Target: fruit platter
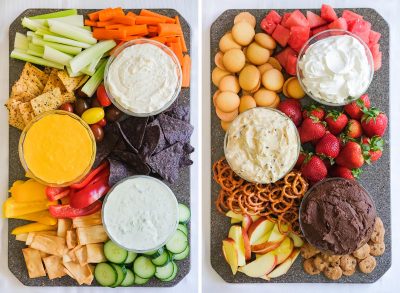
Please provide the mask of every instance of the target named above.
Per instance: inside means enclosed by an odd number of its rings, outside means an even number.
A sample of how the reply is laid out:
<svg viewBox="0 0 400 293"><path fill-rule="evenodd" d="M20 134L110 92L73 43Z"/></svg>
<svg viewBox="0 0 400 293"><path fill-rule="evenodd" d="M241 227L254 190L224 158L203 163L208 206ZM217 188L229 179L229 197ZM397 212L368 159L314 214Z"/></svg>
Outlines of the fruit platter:
<svg viewBox="0 0 400 293"><path fill-rule="evenodd" d="M323 4L320 9L269 9L227 10L216 19L210 29L211 97L211 265L221 278L230 283L371 283L376 281L391 267L389 96L389 26L375 10L365 8L345 9Z"/></svg>
<svg viewBox="0 0 400 293"><path fill-rule="evenodd" d="M9 197L3 201L3 216L8 218L8 265L10 270L23 285L30 286L88 286L129 287L134 286L165 287L174 286L183 279L190 269L190 164L190 155L195 149L189 144L193 128L190 122L190 28L184 18L175 10L123 9L119 7L97 10L81 10L27 9L11 24L9 33L10 55L9 64L10 94L6 104L9 114Z"/></svg>

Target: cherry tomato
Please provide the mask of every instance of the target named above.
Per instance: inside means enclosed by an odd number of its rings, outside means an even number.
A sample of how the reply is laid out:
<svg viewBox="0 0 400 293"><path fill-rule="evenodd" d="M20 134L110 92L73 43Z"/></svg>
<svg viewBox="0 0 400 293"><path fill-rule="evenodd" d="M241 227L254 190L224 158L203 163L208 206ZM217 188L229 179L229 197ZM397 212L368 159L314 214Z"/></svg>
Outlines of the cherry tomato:
<svg viewBox="0 0 400 293"><path fill-rule="evenodd" d="M91 108L98 107L102 107L102 106L99 102L97 98L96 97L92 99L91 102Z"/></svg>
<svg viewBox="0 0 400 293"><path fill-rule="evenodd" d="M101 142L103 140L104 136L104 132L102 127L97 124L92 124L94 125L90 125L90 127L92 131L95 138L96 142Z"/></svg>
<svg viewBox="0 0 400 293"><path fill-rule="evenodd" d="M122 116L122 112L117 108L113 105L112 106L106 109L106 120L111 122L116 121Z"/></svg>
<svg viewBox="0 0 400 293"><path fill-rule="evenodd" d="M106 107L111 105L111 102L107 94L105 89L104 84L101 84L97 89L97 99L99 102L101 106Z"/></svg>
<svg viewBox="0 0 400 293"><path fill-rule="evenodd" d="M105 114L103 108L97 107L93 108L91 108L85 111L81 116L84 121L89 124L95 124L101 120L103 119Z"/></svg>
<svg viewBox="0 0 400 293"><path fill-rule="evenodd" d="M73 113L74 109L74 108L71 103L66 103L62 105L61 105L59 109L62 110Z"/></svg>
<svg viewBox="0 0 400 293"><path fill-rule="evenodd" d="M106 119L104 118L102 119L98 122L96 124L102 127L104 127L107 123Z"/></svg>
<svg viewBox="0 0 400 293"><path fill-rule="evenodd" d="M89 106L86 100L85 99L77 98L74 105L74 111L77 115L81 116L89 107Z"/></svg>

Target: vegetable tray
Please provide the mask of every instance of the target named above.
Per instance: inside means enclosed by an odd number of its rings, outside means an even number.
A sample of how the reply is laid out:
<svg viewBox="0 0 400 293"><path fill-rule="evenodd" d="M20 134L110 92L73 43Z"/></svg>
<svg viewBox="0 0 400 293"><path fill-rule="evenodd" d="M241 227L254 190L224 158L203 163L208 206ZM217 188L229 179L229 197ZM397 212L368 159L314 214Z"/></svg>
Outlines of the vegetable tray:
<svg viewBox="0 0 400 293"><path fill-rule="evenodd" d="M343 277L336 281L330 281L321 274L312 276L305 273L302 267L302 259L301 255L286 274L278 278L270 279L274 283L324 283L329 282L352 283L372 283L378 280L391 267L391 228L390 219L391 215L390 196L390 150L389 131L384 135L385 144L382 158L376 164L364 166L362 174L359 179L361 184L368 190L375 202L378 216L382 218L386 230L385 243L386 249L384 254L377 258L377 268L369 275L357 272L350 277ZM212 178L211 174L211 244L211 262L213 269L228 283L265 283L269 282L258 278L251 278L239 272L234 276L222 253L222 240L227 237L231 219L217 212L215 204L220 187ZM373 80L368 90L368 94L371 98L371 103L389 115L389 27L387 23L375 10L367 8L350 9L361 15L372 24L373 28L383 34L380 41L383 61L381 69L375 72ZM265 9L250 10L228 10L219 16L212 25L210 31L210 69L214 70L214 56L219 50L219 39L232 28L234 17L240 12L247 11L254 15L257 20L256 33L261 31L259 24L269 10ZM225 132L221 128L219 119L215 113L213 103L211 103L211 164L219 159L224 155L223 146ZM318 14L320 9L302 9L303 14L308 10ZM292 10L277 9L277 12L281 15ZM211 98L215 92L217 88L211 83ZM312 102L308 96L301 100L306 104ZM344 9L335 9L340 15ZM280 93L281 98L285 97Z"/></svg>
<svg viewBox="0 0 400 293"><path fill-rule="evenodd" d="M57 279L50 280L46 277L31 279L29 278L21 249L25 247L25 243L20 241L16 241L14 235L11 235L11 231L16 227L25 224L26 221L14 219L9 219L8 224L8 265L10 270L21 283L27 286L77 286L76 281L68 276ZM18 149L18 143L21 132L13 127L9 127L9 182L10 186L15 180L24 179L25 172L19 160ZM179 202L190 206L190 168L181 169L178 180L172 185L167 183L176 195ZM14 37L16 32L26 33L26 31L21 24L21 19L26 16L30 16L59 11L56 9L28 9L18 16L9 27L9 49L11 53L13 47ZM151 287L170 287L174 286L178 283L187 275L190 270L191 261L189 257L179 262L178 267L178 275L172 282L162 282L154 278L142 286ZM25 63L18 60L9 58L9 85L10 91L13 84L18 78ZM172 9L159 9L153 11L170 16L179 15L183 31L187 44L190 44L190 27L186 20L176 11ZM190 88L182 89L178 98L182 104L190 105ZM77 13L85 15L96 10L94 9L79 9ZM94 279L92 286L99 286ZM140 10L130 10L136 13ZM190 238L190 229L189 231L189 240Z"/></svg>

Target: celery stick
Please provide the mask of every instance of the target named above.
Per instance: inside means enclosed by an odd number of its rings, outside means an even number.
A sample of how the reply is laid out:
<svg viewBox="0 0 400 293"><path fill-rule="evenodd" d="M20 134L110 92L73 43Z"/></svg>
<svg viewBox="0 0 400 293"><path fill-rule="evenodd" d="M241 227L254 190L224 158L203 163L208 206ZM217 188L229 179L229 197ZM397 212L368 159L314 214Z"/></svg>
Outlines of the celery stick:
<svg viewBox="0 0 400 293"><path fill-rule="evenodd" d="M71 69L72 69L74 73L80 71L89 64L97 57L112 49L112 48L116 46L116 45L115 41L111 40L107 40L98 43L89 48L84 50L79 54L74 57L70 62Z"/></svg>
<svg viewBox="0 0 400 293"><path fill-rule="evenodd" d="M38 22L34 20L30 19L26 17L24 17L22 21L22 26L29 29L33 31L37 31L39 29L45 29L47 28Z"/></svg>
<svg viewBox="0 0 400 293"><path fill-rule="evenodd" d="M85 84L82 88L81 91L87 95L89 97L93 96L93 95L96 91L98 87L101 83L103 81L105 68L107 61L106 63L107 59L103 60L94 74Z"/></svg>
<svg viewBox="0 0 400 293"><path fill-rule="evenodd" d="M32 43L29 43L28 48L29 50L33 50L35 51L42 52L42 54L44 49L43 46L36 45Z"/></svg>
<svg viewBox="0 0 400 293"><path fill-rule="evenodd" d="M46 33L46 35L50 35L60 37L62 37L58 34L54 33L47 29L37 29L39 30L35 31L35 34L40 36L44 36Z"/></svg>
<svg viewBox="0 0 400 293"><path fill-rule="evenodd" d="M54 20L59 21L64 23L82 28L83 28L84 24L84 20L83 15L74 15L70 16L55 18L51 19ZM47 26L48 24L48 20L44 20L46 24Z"/></svg>
<svg viewBox="0 0 400 293"><path fill-rule="evenodd" d="M27 33L27 37L33 37L33 36L37 37L39 36L35 33L37 32L29 31Z"/></svg>
<svg viewBox="0 0 400 293"><path fill-rule="evenodd" d="M92 32L92 30L90 26L83 26L82 28L90 32Z"/></svg>
<svg viewBox="0 0 400 293"><path fill-rule="evenodd" d="M38 57L43 58L44 48L43 50L43 47L41 51L29 49L26 52L27 54Z"/></svg>
<svg viewBox="0 0 400 293"><path fill-rule="evenodd" d="M97 43L97 40L92 36L91 32L86 31L88 30L83 29L67 24L58 21L52 20L48 20L48 23L51 31L55 33L59 34L63 36L77 41L84 42L89 44L93 44Z"/></svg>
<svg viewBox="0 0 400 293"><path fill-rule="evenodd" d="M32 41L33 44L43 46L48 46L55 49L68 54L75 55L79 54L82 50L82 48L71 46L55 43L44 41L43 39L37 38L33 38Z"/></svg>
<svg viewBox="0 0 400 293"><path fill-rule="evenodd" d="M44 35L43 38L44 41L46 41L68 45L83 48L87 48L91 47L91 45L86 43L80 42L66 38L49 35Z"/></svg>
<svg viewBox="0 0 400 293"><path fill-rule="evenodd" d="M59 69L63 69L64 67L63 65L58 63L49 61L42 58L30 55L26 53L22 52L17 50L13 50L10 55L11 58L18 59L27 62L44 66L47 66Z"/></svg>
<svg viewBox="0 0 400 293"><path fill-rule="evenodd" d="M73 15L77 15L77 9L68 9L70 10L65 10L51 13L43 14L30 17L32 19L43 19L56 18L69 16Z"/></svg>
<svg viewBox="0 0 400 293"><path fill-rule="evenodd" d="M66 66L67 71L69 76L71 77L75 77L82 76L84 73L80 71L78 72L73 72L71 68L68 66Z"/></svg>
<svg viewBox="0 0 400 293"><path fill-rule="evenodd" d="M44 46L44 51L43 58L50 61L57 62L66 66L73 57L70 55L64 53L48 46Z"/></svg>
<svg viewBox="0 0 400 293"><path fill-rule="evenodd" d="M25 50L29 49L28 48L29 42L27 36L18 32L16 32L14 42L14 48Z"/></svg>
<svg viewBox="0 0 400 293"><path fill-rule="evenodd" d="M94 59L93 60L90 64L85 67L86 68L81 69L82 72L86 74L91 76L95 73L97 65L100 63L101 65L100 60L102 59L103 55L100 55L100 56Z"/></svg>

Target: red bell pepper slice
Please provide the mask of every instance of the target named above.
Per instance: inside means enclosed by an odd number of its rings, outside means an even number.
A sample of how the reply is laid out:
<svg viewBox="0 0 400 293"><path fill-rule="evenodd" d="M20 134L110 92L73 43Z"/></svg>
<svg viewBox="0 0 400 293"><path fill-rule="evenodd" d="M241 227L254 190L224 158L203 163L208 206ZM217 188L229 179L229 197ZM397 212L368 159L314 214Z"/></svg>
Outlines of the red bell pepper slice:
<svg viewBox="0 0 400 293"><path fill-rule="evenodd" d="M46 195L49 200L50 201L54 201L62 198L68 195L70 191L71 190L67 187L55 187L47 186L45 190Z"/></svg>
<svg viewBox="0 0 400 293"><path fill-rule="evenodd" d="M92 182L82 189L71 192L70 197L70 203L71 207L76 208L86 208L106 194L110 188L108 184L108 174L100 174L101 176L95 178L93 184Z"/></svg>
<svg viewBox="0 0 400 293"><path fill-rule="evenodd" d="M106 168L110 167L108 161L105 161L96 168L89 173L81 182L73 184L69 187L72 189L81 189L83 188L91 182L94 177Z"/></svg>
<svg viewBox="0 0 400 293"><path fill-rule="evenodd" d="M62 219L67 218L72 218L89 215L101 210L102 205L102 201L95 201L95 202L85 208L81 209L77 209L72 207L69 205L59 205L49 206L49 211L52 216L56 218Z"/></svg>

